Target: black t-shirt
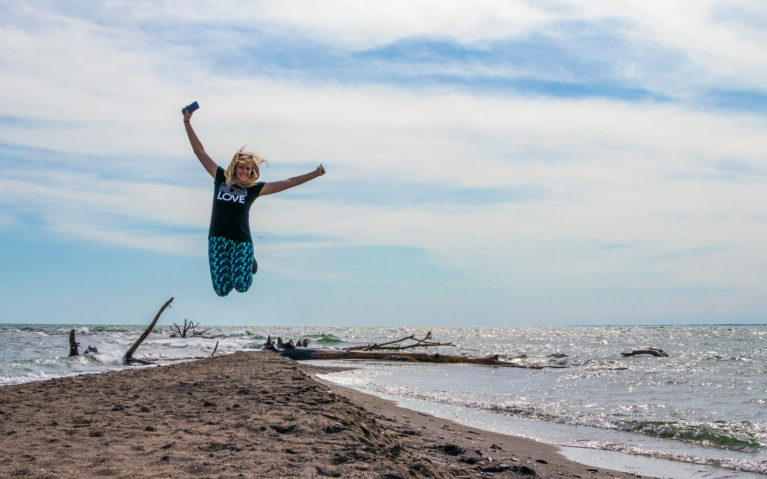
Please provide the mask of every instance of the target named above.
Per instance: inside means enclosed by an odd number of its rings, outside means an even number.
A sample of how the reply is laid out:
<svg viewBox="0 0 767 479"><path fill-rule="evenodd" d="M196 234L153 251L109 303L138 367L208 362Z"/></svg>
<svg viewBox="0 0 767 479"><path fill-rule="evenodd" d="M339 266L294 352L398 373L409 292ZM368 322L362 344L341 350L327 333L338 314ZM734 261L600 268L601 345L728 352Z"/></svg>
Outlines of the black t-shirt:
<svg viewBox="0 0 767 479"><path fill-rule="evenodd" d="M209 233L209 237L218 236L241 242L252 242L249 225L249 210L252 204L259 195L265 183L259 182L247 189L235 185L227 186L224 174L224 169L219 166L216 171L214 186L214 196Z"/></svg>

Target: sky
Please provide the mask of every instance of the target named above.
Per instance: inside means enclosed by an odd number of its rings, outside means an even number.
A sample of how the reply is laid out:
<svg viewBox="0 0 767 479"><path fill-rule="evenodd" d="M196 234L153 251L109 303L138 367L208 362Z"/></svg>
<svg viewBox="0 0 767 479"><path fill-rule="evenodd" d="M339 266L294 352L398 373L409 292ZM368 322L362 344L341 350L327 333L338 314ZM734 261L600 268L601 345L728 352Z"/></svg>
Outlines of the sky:
<svg viewBox="0 0 767 479"><path fill-rule="evenodd" d="M375 1L0 1L0 278L0 323L146 324L169 296L176 299L161 321L169 324L187 319L209 325L416 326L767 323L767 159L767 3L756 1L441 0ZM212 290L207 261L207 236L214 185L191 151L179 110L194 99L201 105L192 122L207 152L223 168L243 145L269 159L261 180L278 181L325 166L327 175L295 188L258 199L249 212L259 269L250 291L219 298Z"/></svg>

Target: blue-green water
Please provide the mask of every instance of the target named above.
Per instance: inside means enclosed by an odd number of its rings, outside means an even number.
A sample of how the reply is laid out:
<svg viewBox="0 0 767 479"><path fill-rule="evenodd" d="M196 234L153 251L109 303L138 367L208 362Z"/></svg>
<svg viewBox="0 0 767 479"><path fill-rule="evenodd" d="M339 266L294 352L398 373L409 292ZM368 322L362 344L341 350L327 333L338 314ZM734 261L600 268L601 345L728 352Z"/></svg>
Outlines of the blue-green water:
<svg viewBox="0 0 767 479"><path fill-rule="evenodd" d="M471 356L496 355L523 365L557 365L565 368L524 369L469 366L356 362L357 369L325 375L328 380L398 400L402 404L476 425L563 445L668 459L684 463L708 464L727 470L767 474L767 326L699 326L687 327L433 328L434 340L455 343L454 347L439 348L439 352ZM120 358L144 328L131 326L77 326L77 337L83 351L88 344L98 348L98 354L67 358L69 326L0 325L0 386L67 375L121 369ZM136 356L163 358L210 355L217 341L220 354L243 349L260 349L267 335L296 339L309 338L314 346L336 348L395 339L409 334L424 335L425 329L401 328L293 328L259 327L213 327L206 333L216 338L169 338L169 327L158 328L141 347ZM668 359L648 356L622 357L620 353L646 347L663 348L669 355Z"/></svg>

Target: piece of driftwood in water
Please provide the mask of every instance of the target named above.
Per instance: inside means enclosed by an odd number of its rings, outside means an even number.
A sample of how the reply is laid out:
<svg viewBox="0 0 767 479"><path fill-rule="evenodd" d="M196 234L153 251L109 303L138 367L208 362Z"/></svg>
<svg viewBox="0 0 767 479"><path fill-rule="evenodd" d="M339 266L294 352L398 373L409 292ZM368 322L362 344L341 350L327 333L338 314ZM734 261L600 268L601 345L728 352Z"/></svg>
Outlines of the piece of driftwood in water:
<svg viewBox="0 0 767 479"><path fill-rule="evenodd" d="M276 351L284 349L294 349L298 347L306 348L311 341L307 338L297 340L294 344L291 339L284 343L281 337L278 337L276 342L272 341L269 334L263 348L266 350Z"/></svg>
<svg viewBox="0 0 767 479"><path fill-rule="evenodd" d="M75 337L75 329L71 329L69 335L69 339L70 349L69 356L78 356L79 354L78 349L79 345L80 344L76 342Z"/></svg>
<svg viewBox="0 0 767 479"><path fill-rule="evenodd" d="M498 355L494 355L482 358L474 358L450 355L419 353L405 353L399 352L393 353L370 351L357 351L322 349L287 349L276 351L280 355L296 360L370 360L416 362L460 364L471 364L535 369L552 368L563 368L567 366L555 365L534 365L530 366L499 360Z"/></svg>
<svg viewBox="0 0 767 479"><path fill-rule="evenodd" d="M661 349L655 348L647 348L645 349L635 350L629 353L621 353L623 357L627 357L639 355L650 355L658 357L668 357L667 353Z"/></svg>
<svg viewBox="0 0 767 479"><path fill-rule="evenodd" d="M77 342L75 338L75 329L70 330L69 338L70 350L69 357L75 356L79 356L79 349L80 343ZM84 352L85 355L98 353L97 348L89 345Z"/></svg>
<svg viewBox="0 0 767 479"><path fill-rule="evenodd" d="M153 320L144 332L125 354L122 359L123 365L128 365L132 363L149 364L154 364L150 361L133 358L133 355L139 346L149 335L156 324L160 316L173 300L174 298L170 297L159 310Z"/></svg>
<svg viewBox="0 0 767 479"><path fill-rule="evenodd" d="M171 337L179 337L183 338L192 337L205 337L204 334L209 330L196 331L196 327L198 327L199 323L196 324L192 321L184 319L184 323L183 327L179 327L175 322L171 328L171 332L175 327L175 332L172 331Z"/></svg>
<svg viewBox="0 0 767 479"><path fill-rule="evenodd" d="M347 351L365 351L388 350L395 351L422 347L453 346L453 343L442 343L430 341L431 337L431 331L428 331L423 339L416 338L414 334L400 339L379 344L377 343L369 344L365 346L356 346L345 348L343 349ZM399 344L411 339L415 343L409 344Z"/></svg>

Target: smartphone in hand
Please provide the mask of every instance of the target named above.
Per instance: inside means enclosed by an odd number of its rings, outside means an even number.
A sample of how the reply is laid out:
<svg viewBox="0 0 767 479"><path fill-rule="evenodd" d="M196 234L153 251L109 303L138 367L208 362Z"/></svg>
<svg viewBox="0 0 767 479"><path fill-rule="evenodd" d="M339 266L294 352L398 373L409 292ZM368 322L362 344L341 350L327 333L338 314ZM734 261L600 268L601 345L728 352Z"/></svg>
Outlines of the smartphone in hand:
<svg viewBox="0 0 767 479"><path fill-rule="evenodd" d="M185 112L193 112L199 108L198 102L194 100L194 102L188 105L182 109L182 114Z"/></svg>

